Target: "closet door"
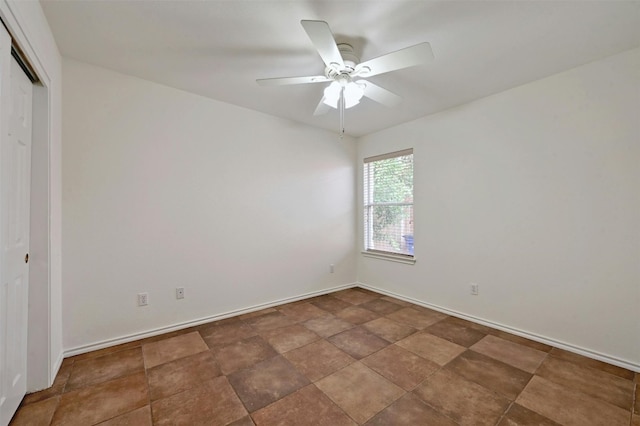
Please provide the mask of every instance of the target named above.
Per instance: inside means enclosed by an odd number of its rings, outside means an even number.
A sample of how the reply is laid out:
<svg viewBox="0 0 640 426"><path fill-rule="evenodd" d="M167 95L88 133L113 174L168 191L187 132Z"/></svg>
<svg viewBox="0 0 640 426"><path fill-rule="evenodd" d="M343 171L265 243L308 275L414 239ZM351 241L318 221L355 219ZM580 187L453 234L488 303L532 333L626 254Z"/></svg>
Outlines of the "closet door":
<svg viewBox="0 0 640 426"><path fill-rule="evenodd" d="M30 184L32 112L32 84L11 54L11 40L5 29L0 25L0 426L8 424L26 392L27 330L28 311Z"/></svg>

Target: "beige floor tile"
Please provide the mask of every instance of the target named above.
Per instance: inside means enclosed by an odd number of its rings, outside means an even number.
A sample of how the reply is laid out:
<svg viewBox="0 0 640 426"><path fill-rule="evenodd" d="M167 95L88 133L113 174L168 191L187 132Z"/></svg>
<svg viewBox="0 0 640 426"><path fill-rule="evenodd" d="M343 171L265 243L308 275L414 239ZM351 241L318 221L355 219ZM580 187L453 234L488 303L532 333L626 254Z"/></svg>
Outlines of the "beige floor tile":
<svg viewBox="0 0 640 426"><path fill-rule="evenodd" d="M369 331L390 342L395 342L405 338L416 332L416 329L405 324L402 324L385 317L381 317L372 321L367 322L361 325Z"/></svg>
<svg viewBox="0 0 640 426"><path fill-rule="evenodd" d="M299 371L309 379L314 382L356 361L352 357L325 340L320 340L303 347L285 353L284 355L295 367Z"/></svg>
<svg viewBox="0 0 640 426"><path fill-rule="evenodd" d="M71 373L64 390L66 392L72 391L76 389L136 373L144 371L144 364L141 347L134 347L136 348L127 349L98 357L94 357L76 361L73 365Z"/></svg>
<svg viewBox="0 0 640 426"><path fill-rule="evenodd" d="M396 342L396 344L424 358L432 361L440 365L445 365L466 350L466 348L456 344L427 333L416 333L400 341Z"/></svg>
<svg viewBox="0 0 640 426"><path fill-rule="evenodd" d="M364 423L405 393L402 389L362 364L358 362L350 365L316 382L316 386L321 390L353 419L360 423Z"/></svg>
<svg viewBox="0 0 640 426"><path fill-rule="evenodd" d="M418 356L411 352L396 345L391 345L363 359L362 363L397 385L408 391L412 390L431 374L441 367L437 364Z"/></svg>
<svg viewBox="0 0 640 426"><path fill-rule="evenodd" d="M152 403L153 424L157 426L192 425L200 425L223 426L247 416L247 412L225 377L222 376L205 382L198 386Z"/></svg>
<svg viewBox="0 0 640 426"><path fill-rule="evenodd" d="M414 394L409 393L404 396L379 413L365 424L368 426L414 425L443 426L458 426L455 422L427 405Z"/></svg>
<svg viewBox="0 0 640 426"><path fill-rule="evenodd" d="M151 409L149 405L143 407L133 411L123 414L112 419L106 421L99 424L99 426L152 426Z"/></svg>
<svg viewBox="0 0 640 426"><path fill-rule="evenodd" d="M554 357L549 356L536 371L536 375L563 386L589 395L603 400L627 410L631 409L633 404L634 384L629 380L608 373L602 370L591 368L576 364Z"/></svg>
<svg viewBox="0 0 640 426"><path fill-rule="evenodd" d="M469 381L449 371L441 370L431 376L415 389L414 393L432 407L461 425L478 426L495 425L510 404L509 400L475 383Z"/></svg>
<svg viewBox="0 0 640 426"><path fill-rule="evenodd" d="M335 317L322 317L309 320L303 323L304 326L322 337L328 337L349 329L354 327L354 324Z"/></svg>
<svg viewBox="0 0 640 426"><path fill-rule="evenodd" d="M488 335L472 346L470 349L511 365L527 372L534 373L548 353L525 346L492 335Z"/></svg>
<svg viewBox="0 0 640 426"><path fill-rule="evenodd" d="M547 418L516 403L513 403L510 407L507 412L498 425L499 426L560 426L559 424Z"/></svg>
<svg viewBox="0 0 640 426"><path fill-rule="evenodd" d="M49 425L53 417L55 411L58 406L60 400L60 396L55 396L45 400L37 401L21 407L14 416L9 426L24 426L45 425Z"/></svg>
<svg viewBox="0 0 640 426"><path fill-rule="evenodd" d="M315 386L311 384L297 391L254 413L252 417L257 426L268 426L272 425L287 426L287 425L294 426L304 425L309 426L322 426L326 425L337 426L356 426L357 424L343 412L340 408Z"/></svg>
<svg viewBox="0 0 640 426"><path fill-rule="evenodd" d="M524 388L532 377L531 374L507 364L482 354L468 350L449 363L445 368L446 369L468 380L478 384L499 394L510 400L514 400Z"/></svg>
<svg viewBox="0 0 640 426"><path fill-rule="evenodd" d="M229 381L249 412L254 412L284 397L309 384L309 380L295 369L295 367L282 356L277 356L261 362L249 368L237 371L228 376Z"/></svg>
<svg viewBox="0 0 640 426"><path fill-rule="evenodd" d="M386 317L417 329L421 330L433 324L446 318L446 315L433 311L422 310L406 307L385 316Z"/></svg>
<svg viewBox="0 0 640 426"><path fill-rule="evenodd" d="M300 324L290 326L271 330L261 333L261 335L274 349L280 353L284 353L303 346L320 339L320 336Z"/></svg>
<svg viewBox="0 0 640 426"><path fill-rule="evenodd" d="M167 397L172 395L194 387L200 384L204 381L210 380L221 375L221 371L211 351L205 351L169 362L160 365L147 370L147 375L150 397L152 401Z"/></svg>
<svg viewBox="0 0 640 426"><path fill-rule="evenodd" d="M629 410L624 410L616 406L574 390L570 389L537 376L534 376L515 402L550 419L567 426L582 426L586 425L597 426L626 426L629 422L630 414Z"/></svg>
<svg viewBox="0 0 640 426"><path fill-rule="evenodd" d="M151 368L158 365L201 352L210 350L198 332L192 332L190 333L143 345L142 348L146 368Z"/></svg>
<svg viewBox="0 0 640 426"><path fill-rule="evenodd" d="M53 418L52 425L83 426L95 424L112 418L147 405L149 401L146 378L143 372L97 384L89 387L81 388L75 391L63 394Z"/></svg>
<svg viewBox="0 0 640 426"><path fill-rule="evenodd" d="M247 339L235 342L214 350L216 360L224 374L229 374L241 369L249 367L259 362L277 355L275 349L259 336L254 336Z"/></svg>

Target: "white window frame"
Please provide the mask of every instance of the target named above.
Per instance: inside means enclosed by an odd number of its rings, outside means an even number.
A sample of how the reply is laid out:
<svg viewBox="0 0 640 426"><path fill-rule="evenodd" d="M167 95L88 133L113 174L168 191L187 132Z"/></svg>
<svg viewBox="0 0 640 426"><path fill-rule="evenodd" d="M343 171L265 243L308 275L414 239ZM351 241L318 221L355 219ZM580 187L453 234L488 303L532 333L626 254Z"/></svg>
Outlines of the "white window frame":
<svg viewBox="0 0 640 426"><path fill-rule="evenodd" d="M373 185L367 175L367 164L387 159L410 155L413 155L413 148L402 150L365 158L363 165L363 215L364 223L363 225L364 237L363 241L364 245L363 256L411 264L415 264L415 254L409 254L370 249L370 239L373 233L373 221L371 217L375 206L414 206L414 202L375 203L372 201L373 193Z"/></svg>

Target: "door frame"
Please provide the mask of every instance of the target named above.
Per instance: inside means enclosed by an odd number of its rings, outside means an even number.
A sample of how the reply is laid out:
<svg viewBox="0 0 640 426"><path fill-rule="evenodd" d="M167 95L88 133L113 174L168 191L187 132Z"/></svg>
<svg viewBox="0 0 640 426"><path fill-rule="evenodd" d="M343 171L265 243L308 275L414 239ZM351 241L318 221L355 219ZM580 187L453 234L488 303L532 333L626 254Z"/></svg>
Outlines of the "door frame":
<svg viewBox="0 0 640 426"><path fill-rule="evenodd" d="M27 391L34 391L50 387L62 362L60 300L52 300L52 282L60 283L59 234L60 226L51 219L59 220L59 215L52 216L52 194L59 194L59 189L51 186L60 183L60 178L52 175L52 170L59 172L55 162L59 162L59 150L51 150L55 140L54 123L60 123L59 117L54 117L52 105L52 75L59 79L60 70L50 69L51 59L43 57L51 52L44 52L49 46L42 46L41 40L44 30L34 26L34 19L46 21L39 3L30 4L7 0L0 0L0 16L12 39L20 48L24 56L39 77L41 85L34 85L33 102L31 197L30 275L27 353ZM55 43L51 40L56 55ZM57 297L62 297L58 288Z"/></svg>

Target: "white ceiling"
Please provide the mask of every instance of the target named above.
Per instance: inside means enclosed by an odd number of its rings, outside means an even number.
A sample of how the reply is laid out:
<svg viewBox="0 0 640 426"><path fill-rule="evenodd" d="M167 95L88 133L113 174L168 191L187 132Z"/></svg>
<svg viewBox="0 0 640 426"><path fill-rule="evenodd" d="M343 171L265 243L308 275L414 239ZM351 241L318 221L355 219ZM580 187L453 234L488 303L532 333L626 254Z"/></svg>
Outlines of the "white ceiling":
<svg viewBox="0 0 640 426"><path fill-rule="evenodd" d="M397 107L390 109L366 99L346 113L346 133L360 136L545 77L640 45L640 1L335 1L302 0L298 1L236 0L216 1L64 1L42 0L42 5L61 52L65 56L233 104L337 132L339 119L335 109L325 116L314 117L313 112L322 94L324 84L271 87L259 87L256 78L322 75L325 67L300 24L300 19L327 20L338 42L351 43L363 61L425 41L431 44L435 57L432 63L369 78L373 82L402 96L404 101Z"/></svg>

